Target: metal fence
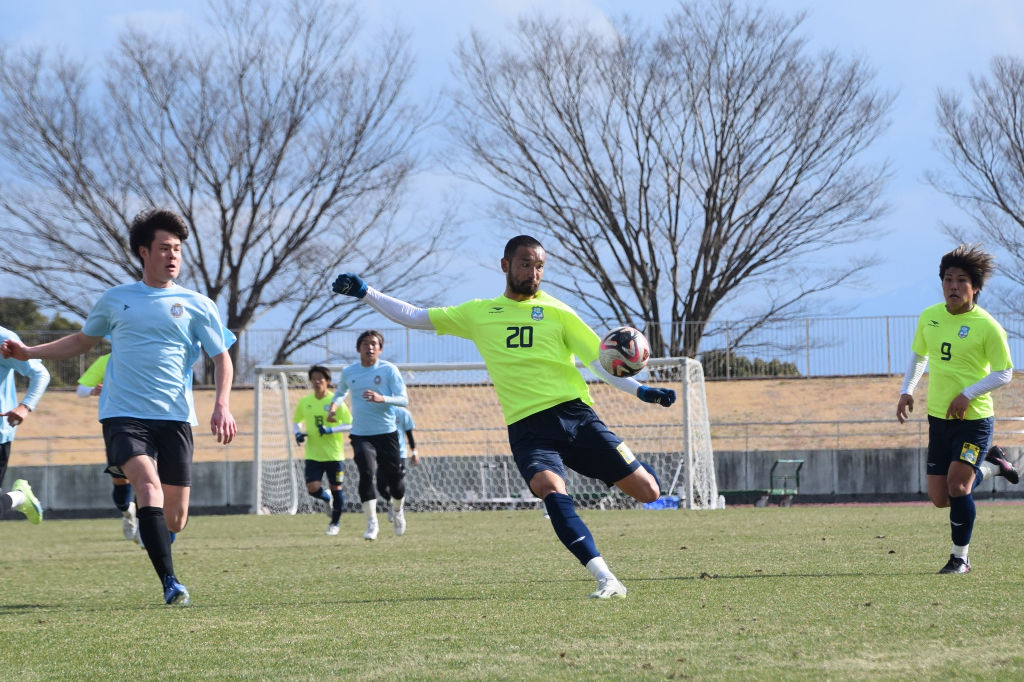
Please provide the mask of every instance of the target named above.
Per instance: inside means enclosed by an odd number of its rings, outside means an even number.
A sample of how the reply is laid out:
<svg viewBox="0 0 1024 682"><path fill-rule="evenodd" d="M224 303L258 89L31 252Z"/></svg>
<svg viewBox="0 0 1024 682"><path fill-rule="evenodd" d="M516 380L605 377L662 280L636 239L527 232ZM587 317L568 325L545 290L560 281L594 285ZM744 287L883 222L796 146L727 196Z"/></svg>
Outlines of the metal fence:
<svg viewBox="0 0 1024 682"><path fill-rule="evenodd" d="M704 362L707 377L722 378L747 377L768 377L786 373L806 377L902 374L906 367L917 319L916 315L867 317L827 317L767 322L738 342L737 331L747 326L741 321L715 322L706 326L698 359ZM385 338L384 358L397 363L476 362L480 356L471 342L452 336L438 336L432 332L399 328L379 327ZM255 366L271 363L286 332L277 328L238 331L238 357L235 374L237 385L252 386ZM321 339L293 353L288 359L291 364L306 365L317 363L346 364L357 361L356 339L365 327L328 330ZM99 347L90 356L46 363L56 386L73 386L90 361L107 349ZM995 313L1007 330L1013 357L1024 358L1024 318L1017 314ZM29 331L19 333L27 343L40 343L62 336L68 332ZM197 381L202 382L202 371L196 371Z"/></svg>

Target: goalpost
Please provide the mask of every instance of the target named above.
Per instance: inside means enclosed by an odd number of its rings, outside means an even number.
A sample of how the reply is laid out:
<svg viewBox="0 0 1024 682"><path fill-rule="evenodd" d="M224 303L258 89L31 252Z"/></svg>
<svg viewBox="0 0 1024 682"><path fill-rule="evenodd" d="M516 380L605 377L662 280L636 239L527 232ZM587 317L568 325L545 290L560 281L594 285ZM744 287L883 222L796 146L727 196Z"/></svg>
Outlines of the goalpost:
<svg viewBox="0 0 1024 682"><path fill-rule="evenodd" d="M526 487L509 451L506 429L495 391L483 363L397 364L407 384L420 465L406 464L406 508L412 511L534 508L542 504ZM689 358L656 358L640 376L643 383L675 389L678 401L669 408L645 403L594 378L584 370L598 416L623 439L638 458L653 465L660 478L665 505L689 509L716 509L718 498L702 366ZM303 451L293 439L292 418L297 400L312 391L307 378L308 366L278 365L255 368L254 512L264 514L321 512L323 507L305 492ZM640 504L613 487L568 471L567 490L581 507L634 508ZM346 476L343 488L348 506L358 505L357 476L350 445L346 440ZM340 377L342 365L327 365L336 379Z"/></svg>

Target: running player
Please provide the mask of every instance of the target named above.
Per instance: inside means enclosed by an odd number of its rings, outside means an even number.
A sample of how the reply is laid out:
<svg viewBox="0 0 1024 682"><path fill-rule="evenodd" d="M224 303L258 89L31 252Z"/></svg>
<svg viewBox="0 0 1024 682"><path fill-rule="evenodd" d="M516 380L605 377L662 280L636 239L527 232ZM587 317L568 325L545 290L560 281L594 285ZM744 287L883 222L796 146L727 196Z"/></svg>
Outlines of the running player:
<svg viewBox="0 0 1024 682"><path fill-rule="evenodd" d="M325 533L332 536L338 535L340 518L344 504L343 486L344 476L344 440L341 434L351 429L352 416L343 402L337 408L334 415L330 416L332 400L329 390L331 379L330 371L325 367L314 365L307 372L314 392L301 398L296 406L293 416L295 438L299 445L305 444L305 478L309 495L324 502L331 511L331 520ZM322 482L325 473L330 486L324 489Z"/></svg>
<svg viewBox="0 0 1024 682"><path fill-rule="evenodd" d="M407 528L404 515L405 469L401 459L396 421L392 406L404 406L408 404L407 390L400 372L396 366L379 358L384 342L383 334L376 330L369 330L360 334L355 347L360 355L360 362L346 367L342 372L342 379L335 393L330 418L335 418L335 411L347 395L351 392L352 427L350 439L360 477L358 487L363 510L367 523L364 539L377 540L379 529L377 515L377 491L390 503L389 514L396 535L402 536Z"/></svg>
<svg viewBox="0 0 1024 682"><path fill-rule="evenodd" d="M106 470L111 476L113 486L112 497L115 506L122 515L122 529L125 539L132 541L137 539L137 532L138 526L136 514L136 504L130 483L122 475ZM102 391L105 372L110 356L110 352L100 356L89 366L78 380L77 395L81 398L87 398L100 395Z"/></svg>
<svg viewBox="0 0 1024 682"><path fill-rule="evenodd" d="M944 302L926 308L920 315L912 345L912 354L900 392L896 413L899 422L904 424L914 406L913 392L927 365L929 370L927 405L929 429L927 476L929 498L937 508L949 508L952 548L950 558L938 573L967 573L971 569L968 550L976 515L972 492L986 476L1002 475L1015 484L1019 479L1018 473L997 448L991 448L994 412L991 391L1011 381L1013 367L1005 331L997 321L977 304L978 297L993 269L993 256L976 246L962 245L941 257L939 270Z"/></svg>
<svg viewBox="0 0 1024 682"><path fill-rule="evenodd" d="M176 578L171 553L171 533L181 532L187 521L190 493L193 444L191 425L197 425L191 389L193 366L200 356L200 343L215 365L216 397L209 426L219 442L228 444L238 431L228 403L234 368L227 350L234 338L222 325L216 304L205 296L175 284L182 261L182 244L190 232L182 217L168 210L154 209L136 215L129 229L130 249L141 261L143 278L140 282L112 287L102 294L89 314L81 331L52 342L32 347L8 339L0 347L2 357L64 359L85 353L108 334L113 350L105 375L107 385L100 395L99 410L106 445L108 466L129 478L137 498L139 535L163 587L165 603L187 605L191 596Z"/></svg>
<svg viewBox="0 0 1024 682"><path fill-rule="evenodd" d="M426 329L471 339L481 353L495 387L505 417L511 449L518 468L534 494L544 502L557 537L599 583L591 597L602 599L625 597L626 590L599 553L591 532L576 512L572 498L566 493L565 467L613 485L640 502L652 502L660 497L660 486L652 468L636 459L626 444L603 424L592 409L587 385L574 365L574 355L604 381L647 402L670 406L676 398L673 390L642 385L633 378L616 378L605 372L598 361L600 338L568 306L540 290L547 253L534 237L520 235L507 242L500 264L507 281L504 294L490 300L475 299L456 306L425 309L391 298L372 288L355 274L341 274L332 285L335 292L360 298L389 319L410 328Z"/></svg>
<svg viewBox="0 0 1024 682"><path fill-rule="evenodd" d="M50 382L50 374L43 364L36 359L26 361L3 356L0 360L0 485L2 485L6 472L16 429L35 408ZM22 400L18 401L15 377L15 373L28 377L29 383ZM20 339L16 333L0 326L0 344L9 340L20 343Z"/></svg>

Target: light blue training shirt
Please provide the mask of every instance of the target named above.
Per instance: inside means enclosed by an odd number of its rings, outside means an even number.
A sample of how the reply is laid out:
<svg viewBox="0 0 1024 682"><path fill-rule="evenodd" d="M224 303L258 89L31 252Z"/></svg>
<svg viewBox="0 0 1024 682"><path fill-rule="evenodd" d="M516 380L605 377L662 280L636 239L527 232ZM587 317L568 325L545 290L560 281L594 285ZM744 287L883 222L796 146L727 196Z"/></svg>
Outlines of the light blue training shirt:
<svg viewBox="0 0 1024 682"><path fill-rule="evenodd" d="M408 396L404 381L397 367L389 362L378 359L373 366L367 367L358 362L343 369L340 381L332 402L339 402L351 391L352 397L350 403L353 420L351 434L361 436L371 436L394 432L397 428L395 416L392 406L404 406L408 404ZM365 400L362 396L367 388L385 396L385 403L376 403Z"/></svg>
<svg viewBox="0 0 1024 682"><path fill-rule="evenodd" d="M406 435L406 431L413 430L415 426L411 413L404 407L395 406L394 410L399 441L401 459L406 459L408 454L408 448Z"/></svg>
<svg viewBox="0 0 1024 682"><path fill-rule="evenodd" d="M89 336L111 335L112 352L99 401L99 419L119 417L187 422L193 426L197 425L192 393L193 366L200 356L200 347L212 358L227 350L236 338L223 326L216 305L206 296L175 284L166 288L155 288L137 281L131 284L116 286L103 293L90 312L82 331Z"/></svg>
<svg viewBox="0 0 1024 682"><path fill-rule="evenodd" d="M0 357L0 412L7 412L24 403L31 411L35 409L50 380L50 374L40 360L32 359L25 361ZM17 427L11 426L5 417L0 419L0 444L13 441ZM29 384L23 399L18 401L14 373L29 377ZM8 339L20 342L21 340L15 332L0 326L0 343Z"/></svg>

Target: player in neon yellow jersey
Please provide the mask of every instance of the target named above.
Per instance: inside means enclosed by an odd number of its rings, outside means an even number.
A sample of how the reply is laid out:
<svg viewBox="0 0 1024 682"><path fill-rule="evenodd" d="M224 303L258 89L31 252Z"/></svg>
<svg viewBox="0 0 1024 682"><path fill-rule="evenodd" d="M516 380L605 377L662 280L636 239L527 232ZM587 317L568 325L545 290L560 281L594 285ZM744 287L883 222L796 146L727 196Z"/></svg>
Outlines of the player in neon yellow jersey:
<svg viewBox="0 0 1024 682"><path fill-rule="evenodd" d="M991 391L1011 381L1013 366L1005 332L997 321L977 304L977 298L993 269L992 256L976 246L962 245L942 257L939 268L944 302L925 309L919 318L912 346L912 355L901 389L896 412L898 421L904 424L914 406L913 392L927 364L929 368L927 407L929 430L927 473L929 499L939 508L948 507L953 547L949 560L939 573L966 573L970 571L968 547L976 515L973 491L987 476L1002 475L1015 484L1019 479L1017 471L1003 456L1000 448L991 446L994 412Z"/></svg>
<svg viewBox="0 0 1024 682"><path fill-rule="evenodd" d="M333 395L329 390L331 379L330 371L326 367L315 365L308 370L308 375L314 391L300 399L295 408L293 418L296 442L300 445L305 444L305 478L309 495L324 502L331 510L331 519L326 531L327 535L337 535L344 502L343 490L344 472L344 432L351 430L352 416L343 401L336 406L331 416ZM330 486L325 489L321 483L325 474Z"/></svg>
<svg viewBox="0 0 1024 682"><path fill-rule="evenodd" d="M113 486L112 493L112 498L118 511L122 513L122 529L125 539L130 541L137 540L137 532L138 526L134 496L130 483L121 473L108 469L104 472L110 474ZM111 354L107 353L98 357L85 371L78 380L77 395L81 398L87 398L101 395L106 368Z"/></svg>
<svg viewBox="0 0 1024 682"><path fill-rule="evenodd" d="M660 485L651 467L638 461L625 443L605 426L593 411L587 385L575 367L574 356L580 359L598 378L647 402L670 406L676 398L673 390L642 385L634 379L614 377L602 369L598 359L600 339L569 306L539 290L547 254L538 240L522 234L508 241L500 265L507 278L505 294L488 300L475 299L453 307L422 309L380 293L354 274L341 274L332 285L335 292L360 298L389 319L410 328L427 329L471 339L483 357L501 403L516 464L533 493L543 501L557 536L598 582L598 589L589 596L601 599L624 597L626 590L597 550L592 534L577 514L565 486L565 467L613 485L640 502L652 502L660 497Z"/></svg>

